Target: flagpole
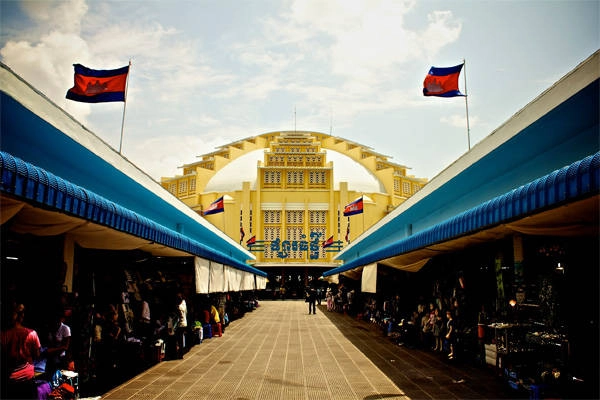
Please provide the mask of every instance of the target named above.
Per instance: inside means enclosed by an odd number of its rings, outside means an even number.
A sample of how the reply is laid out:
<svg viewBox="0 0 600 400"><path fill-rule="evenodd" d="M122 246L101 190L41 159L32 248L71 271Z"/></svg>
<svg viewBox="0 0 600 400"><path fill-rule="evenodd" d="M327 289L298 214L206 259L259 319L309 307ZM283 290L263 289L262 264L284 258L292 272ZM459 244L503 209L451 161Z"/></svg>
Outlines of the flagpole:
<svg viewBox="0 0 600 400"><path fill-rule="evenodd" d="M364 195L365 194L361 195L362 204L363 204L362 216L363 230L363 234L366 230L365 225L365 208Z"/></svg>
<svg viewBox="0 0 600 400"><path fill-rule="evenodd" d="M463 77L464 75L465 95L465 99L466 113L467 131L468 145L468 149L469 151L471 147L470 140L470 127L469 123L468 102L467 82L466 73L466 61L467 60L463 59L463 66L464 72Z"/></svg>
<svg viewBox="0 0 600 400"><path fill-rule="evenodd" d="M125 115L127 98L128 84L129 74L132 64L130 59L129 62L129 67L126 80L125 92L124 101L122 120L121 132L119 150L119 154L121 154L122 148L123 137L124 127Z"/></svg>

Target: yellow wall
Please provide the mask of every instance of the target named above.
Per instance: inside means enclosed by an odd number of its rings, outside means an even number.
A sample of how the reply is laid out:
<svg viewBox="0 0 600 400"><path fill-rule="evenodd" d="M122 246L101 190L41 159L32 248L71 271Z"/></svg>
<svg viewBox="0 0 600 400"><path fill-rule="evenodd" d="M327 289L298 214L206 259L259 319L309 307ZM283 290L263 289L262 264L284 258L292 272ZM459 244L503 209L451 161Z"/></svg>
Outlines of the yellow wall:
<svg viewBox="0 0 600 400"><path fill-rule="evenodd" d="M267 227L274 233L278 228L280 242L289 239L297 245L310 241L309 233L311 229L325 229L324 235L319 240L320 244L332 235L340 248L347 245L345 238L349 220L350 224L350 241L354 240L366 229L377 222L409 196L402 192L402 184L397 184L398 190L394 191L394 179L410 182L411 191L423 186L427 180L404 175L407 167L391 163L386 157L358 144L317 132L270 132L227 145L203 157L201 161L183 167L187 175L160 179L162 185L199 213L219 197L225 196L225 209L223 213L209 215L205 218L236 241L240 241L240 221L245 234L242 246L254 234L258 242L264 241ZM320 168L307 167L325 149L332 149L348 156L368 169L379 179L387 193L365 193L349 190L347 182L340 182L339 190L334 190L332 164L323 156ZM251 189L249 182L243 182L242 189L221 193L205 193L204 189L209 181L224 166L243 154L263 147L269 150L257 169L257 187ZM319 246L316 253L317 259L310 258L310 252L297 252L281 258L272 252L254 251L259 264L286 265L286 263L323 264L333 263L332 258L335 252L326 252ZM364 195L364 213L343 217L344 206ZM278 211L281 218L280 224L264 224L265 214L274 217ZM307 238L287 238L287 227L293 227L297 235L301 231ZM293 179L300 179L299 175L304 176L304 182L288 183L287 172L293 172ZM274 181L265 182L264 173L279 174L279 182L270 175ZM294 218L303 218L302 224L295 219L288 224L286 216L289 210ZM269 164L269 155L279 157L278 162L273 165ZM310 171L318 182L313 184L309 183ZM187 190L181 192L181 181L187 181ZM316 219L312 225L309 220L311 210ZM190 180L195 180L195 190L191 190ZM288 167L301 163L304 167ZM333 245L329 250L340 251ZM325 213L325 221L318 220ZM271 242L262 242L269 248ZM317 152L306 152L316 148Z"/></svg>

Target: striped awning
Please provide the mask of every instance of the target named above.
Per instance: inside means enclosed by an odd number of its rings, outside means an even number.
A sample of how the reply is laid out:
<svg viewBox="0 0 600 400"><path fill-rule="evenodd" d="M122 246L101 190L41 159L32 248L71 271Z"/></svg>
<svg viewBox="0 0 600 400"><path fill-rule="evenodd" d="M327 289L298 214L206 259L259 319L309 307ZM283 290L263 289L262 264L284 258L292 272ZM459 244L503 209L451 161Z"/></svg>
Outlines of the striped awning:
<svg viewBox="0 0 600 400"><path fill-rule="evenodd" d="M26 162L5 152L0 152L0 193L10 195L15 198L46 210L56 211L102 226L143 239L149 242L161 245L184 252L188 254L201 257L230 266L243 271L249 272L266 277L266 273L241 262L217 250L211 248L206 244L191 239L182 234L169 229L145 217L88 190L65 180L43 169ZM15 214L20 210L15 206Z"/></svg>
<svg viewBox="0 0 600 400"><path fill-rule="evenodd" d="M535 180L494 198L429 228L363 255L337 268L325 272L323 276L334 275L372 263L379 262L431 246L488 230L503 224L508 224L526 217L539 214L562 205L578 201L598 194L600 186L600 152L598 152ZM597 224L598 215L596 211L596 215L588 215L589 219Z"/></svg>

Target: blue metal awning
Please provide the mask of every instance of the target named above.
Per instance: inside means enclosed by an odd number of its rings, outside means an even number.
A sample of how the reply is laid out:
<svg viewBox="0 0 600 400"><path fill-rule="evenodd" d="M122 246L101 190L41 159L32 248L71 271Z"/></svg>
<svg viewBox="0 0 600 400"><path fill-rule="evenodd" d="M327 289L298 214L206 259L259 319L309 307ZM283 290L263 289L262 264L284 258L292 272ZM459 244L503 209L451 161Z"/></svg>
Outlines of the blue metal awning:
<svg viewBox="0 0 600 400"><path fill-rule="evenodd" d="M340 273L372 263L420 249L429 246L471 234L551 209L561 205L582 199L599 193L600 185L600 151L585 158L494 198L431 227L406 238L394 242L357 258L337 268L325 272L322 276L328 276Z"/></svg>
<svg viewBox="0 0 600 400"><path fill-rule="evenodd" d="M145 217L88 190L63 179L43 169L26 162L5 152L0 151L0 191L50 210L58 211L156 243L233 267L240 270L266 277L266 273L241 262L184 235L169 229Z"/></svg>

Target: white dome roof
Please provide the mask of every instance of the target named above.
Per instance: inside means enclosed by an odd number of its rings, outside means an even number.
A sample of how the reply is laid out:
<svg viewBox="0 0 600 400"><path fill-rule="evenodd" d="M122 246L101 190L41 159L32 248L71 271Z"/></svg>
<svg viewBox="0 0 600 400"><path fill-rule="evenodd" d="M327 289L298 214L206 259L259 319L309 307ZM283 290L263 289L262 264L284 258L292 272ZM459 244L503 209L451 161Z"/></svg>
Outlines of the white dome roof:
<svg viewBox="0 0 600 400"><path fill-rule="evenodd" d="M229 192L242 189L242 182L250 182L251 189L256 189L256 182L258 161L263 161L264 157L265 149L257 149L249 152L233 160L221 169L210 179L205 188L204 192ZM349 157L343 154L333 150L326 150L326 162L333 162L334 190L339 190L339 182L348 182L348 190L371 193L385 193L385 189L379 180L366 168Z"/></svg>

